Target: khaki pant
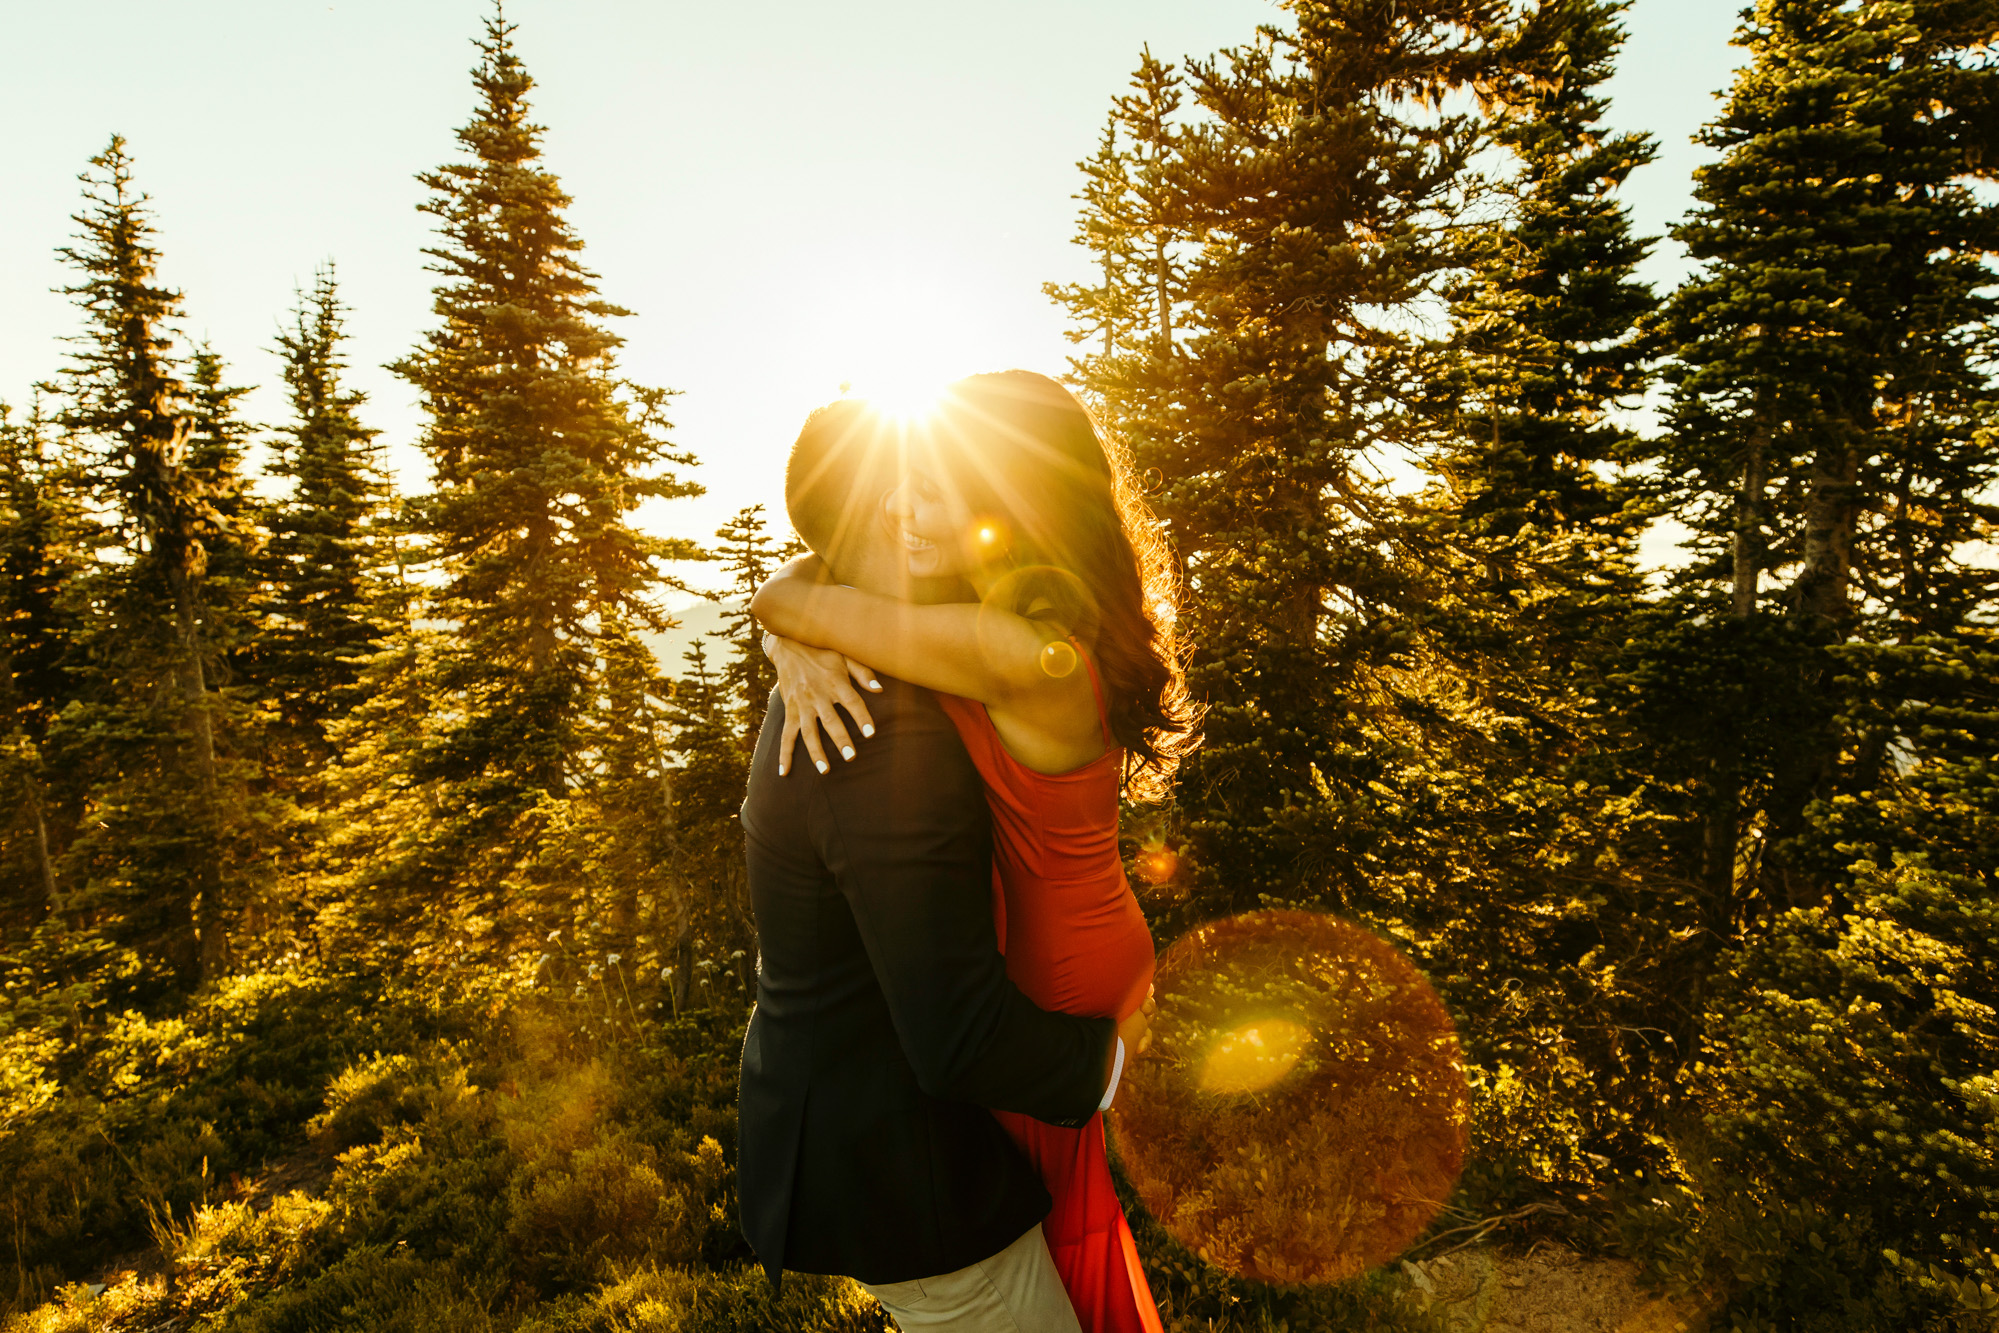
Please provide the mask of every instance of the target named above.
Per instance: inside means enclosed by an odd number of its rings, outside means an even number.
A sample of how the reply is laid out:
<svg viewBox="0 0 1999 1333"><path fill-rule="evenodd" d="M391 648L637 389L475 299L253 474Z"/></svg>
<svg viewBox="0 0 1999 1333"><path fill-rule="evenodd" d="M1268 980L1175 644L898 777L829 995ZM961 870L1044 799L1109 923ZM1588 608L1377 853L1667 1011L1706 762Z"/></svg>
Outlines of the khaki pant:
<svg viewBox="0 0 1999 1333"><path fill-rule="evenodd" d="M881 1285L860 1284L888 1310L904 1333L920 1330L947 1330L951 1333L1080 1333L1080 1325L1052 1261L1039 1223L996 1255L949 1274Z"/></svg>

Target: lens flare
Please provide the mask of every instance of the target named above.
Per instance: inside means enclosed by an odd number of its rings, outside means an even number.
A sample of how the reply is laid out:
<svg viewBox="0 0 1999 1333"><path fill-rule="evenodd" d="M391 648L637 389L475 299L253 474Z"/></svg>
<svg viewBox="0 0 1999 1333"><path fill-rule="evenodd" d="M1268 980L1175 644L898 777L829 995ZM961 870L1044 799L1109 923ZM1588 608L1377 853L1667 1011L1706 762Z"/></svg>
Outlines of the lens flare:
<svg viewBox="0 0 1999 1333"><path fill-rule="evenodd" d="M1136 857L1136 866L1141 877L1150 884L1156 886L1169 883L1178 872L1180 859L1176 851L1162 844L1147 847Z"/></svg>
<svg viewBox="0 0 1999 1333"><path fill-rule="evenodd" d="M1221 1094L1237 1094L1261 1091L1280 1081L1298 1062L1310 1045L1311 1035L1303 1025L1287 1019L1271 1019L1248 1023L1226 1033L1214 1042L1202 1063L1198 1081L1202 1091Z"/></svg>
<svg viewBox="0 0 1999 1333"><path fill-rule="evenodd" d="M1010 534L1003 520L991 517L982 517L975 520L969 535L971 549L981 560L995 560L1004 556L1010 545Z"/></svg>
<svg viewBox="0 0 1999 1333"><path fill-rule="evenodd" d="M1029 616L1062 634L1091 624L1095 615L1093 600L1076 575L1053 565L1031 565L1010 570L994 582L982 599L978 627L980 645L997 664L1021 649L1014 616ZM1065 677L1080 668L1080 658L1074 646L1058 638L1045 644L1036 657L1041 671L1057 679Z"/></svg>
<svg viewBox="0 0 1999 1333"><path fill-rule="evenodd" d="M1149 1057L1131 1063L1108 1119L1122 1161L1147 1208L1180 1243L1226 1271L1273 1283L1336 1282L1394 1258L1423 1232L1454 1188L1467 1148L1469 1096L1461 1053L1447 1012L1428 981L1389 942L1337 917L1298 911L1263 911L1200 926L1166 950L1155 971L1159 1010Z"/></svg>

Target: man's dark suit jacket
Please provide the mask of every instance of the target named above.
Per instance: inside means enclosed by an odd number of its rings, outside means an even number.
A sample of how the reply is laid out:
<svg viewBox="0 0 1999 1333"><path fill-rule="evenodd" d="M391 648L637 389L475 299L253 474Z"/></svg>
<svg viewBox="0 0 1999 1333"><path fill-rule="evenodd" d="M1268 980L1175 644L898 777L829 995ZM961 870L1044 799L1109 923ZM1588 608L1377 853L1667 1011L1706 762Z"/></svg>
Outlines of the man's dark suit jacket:
<svg viewBox="0 0 1999 1333"><path fill-rule="evenodd" d="M1113 1020L1047 1012L1031 1004L1006 978L992 922L992 842L984 787L953 725L928 691L882 676L880 694L868 700L877 734L820 776L799 746L788 777L776 774L783 701L775 692L753 758L741 821L747 836L748 884L759 935L758 991L741 1061L738 1179L743 1232L775 1285L784 1270L847 1275L876 1285L949 1273L996 1254L1047 1215L1051 1201L1036 1172L985 1108L1000 1107L1073 1128L1096 1114L1115 1030Z"/></svg>

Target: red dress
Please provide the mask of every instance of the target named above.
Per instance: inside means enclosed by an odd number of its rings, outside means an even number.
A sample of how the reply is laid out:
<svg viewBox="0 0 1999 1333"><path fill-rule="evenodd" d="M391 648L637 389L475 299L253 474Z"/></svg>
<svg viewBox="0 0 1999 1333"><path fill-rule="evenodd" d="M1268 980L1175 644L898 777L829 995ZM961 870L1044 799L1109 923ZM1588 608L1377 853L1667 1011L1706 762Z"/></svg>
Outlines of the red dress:
<svg viewBox="0 0 1999 1333"><path fill-rule="evenodd" d="M1155 951L1142 913L1125 875L1117 846L1122 749L1112 742L1096 667L1076 646L1089 668L1107 746L1102 757L1061 774L1042 774L1026 768L1006 750L985 708L977 702L941 694L937 697L956 726L985 783L993 818L996 928L1010 978L1027 997L1046 1010L1122 1019L1140 1008L1152 979ZM1162 1333L1162 1326L1109 1172L1101 1112L1080 1129L1060 1128L1015 1112L992 1112L1039 1170L1053 1200L1043 1231L1084 1333Z"/></svg>

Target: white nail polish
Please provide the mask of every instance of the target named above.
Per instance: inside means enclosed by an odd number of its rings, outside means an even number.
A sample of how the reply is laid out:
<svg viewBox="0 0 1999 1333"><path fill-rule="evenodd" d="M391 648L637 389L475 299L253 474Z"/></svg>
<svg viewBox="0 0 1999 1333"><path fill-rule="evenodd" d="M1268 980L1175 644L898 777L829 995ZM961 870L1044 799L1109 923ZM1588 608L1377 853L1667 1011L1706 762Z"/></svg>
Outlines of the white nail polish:
<svg viewBox="0 0 1999 1333"><path fill-rule="evenodd" d="M870 724L863 724L862 731L864 737L872 737L874 734L874 727Z"/></svg>
<svg viewBox="0 0 1999 1333"><path fill-rule="evenodd" d="M851 761L855 755L854 749L850 746L843 747L841 752L844 759Z"/></svg>
<svg viewBox="0 0 1999 1333"><path fill-rule="evenodd" d="M882 688L878 680L871 680L869 683L869 688L878 691Z"/></svg>
<svg viewBox="0 0 1999 1333"><path fill-rule="evenodd" d="M815 766L820 773L824 774L828 772L828 764L824 761L815 761Z"/></svg>

